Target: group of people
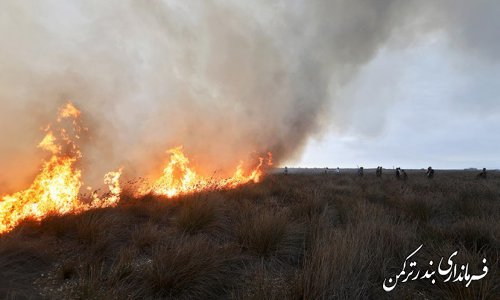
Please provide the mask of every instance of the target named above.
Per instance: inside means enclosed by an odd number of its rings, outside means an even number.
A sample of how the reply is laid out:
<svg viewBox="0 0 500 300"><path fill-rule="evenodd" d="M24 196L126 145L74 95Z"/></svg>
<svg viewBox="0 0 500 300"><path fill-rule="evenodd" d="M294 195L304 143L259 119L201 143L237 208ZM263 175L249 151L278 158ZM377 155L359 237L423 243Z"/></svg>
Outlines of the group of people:
<svg viewBox="0 0 500 300"><path fill-rule="evenodd" d="M407 180L408 176L405 170L400 168L399 166L397 169L396 167L396 171L395 173L396 177L399 181L399 179Z"/></svg>
<svg viewBox="0 0 500 300"><path fill-rule="evenodd" d="M400 179L404 180L408 179L408 176L405 170L400 168L401 167L397 167L395 170L395 175L398 180L400 180ZM435 171L430 165L427 169L426 173L426 177L430 179L434 178ZM478 178L485 179L487 178L487 172L486 168L483 168L481 172L477 175ZM376 169L376 176L381 178L383 170L382 166L378 166ZM362 167L358 167L358 176L363 177L364 175L364 168ZM341 172L339 167L337 167L336 170L336 175L340 175ZM288 173L288 169L286 166L284 169L284 174L287 175ZM325 168L325 174L329 173L328 172L328 168Z"/></svg>
<svg viewBox="0 0 500 300"><path fill-rule="evenodd" d="M408 176L405 170L400 168L401 167L397 167L395 170L395 175L398 180L403 179L401 180L405 180L409 177ZM382 177L383 167L379 165L376 169L376 176L378 177ZM428 178L432 178L434 174L434 171L430 166L426 174ZM358 174L361 178L364 174L364 168L362 167L358 167ZM340 174L340 172L338 169L337 173Z"/></svg>

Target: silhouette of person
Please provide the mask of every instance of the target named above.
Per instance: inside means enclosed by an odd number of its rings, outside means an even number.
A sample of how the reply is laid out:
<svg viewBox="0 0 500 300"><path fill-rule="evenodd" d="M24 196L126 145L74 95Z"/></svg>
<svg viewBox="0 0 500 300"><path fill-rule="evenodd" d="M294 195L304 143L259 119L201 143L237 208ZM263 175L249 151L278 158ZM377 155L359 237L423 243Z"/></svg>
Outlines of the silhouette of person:
<svg viewBox="0 0 500 300"><path fill-rule="evenodd" d="M481 171L478 175L479 178L486 179L487 177L487 172L485 167L484 169L483 167L482 172Z"/></svg>
<svg viewBox="0 0 500 300"><path fill-rule="evenodd" d="M408 178L408 176L405 170L403 169L402 168L401 173L404 181L405 179L405 182Z"/></svg>
<svg viewBox="0 0 500 300"><path fill-rule="evenodd" d="M434 170L431 166L429 166L426 173L427 178L432 179L434 175L435 171Z"/></svg>

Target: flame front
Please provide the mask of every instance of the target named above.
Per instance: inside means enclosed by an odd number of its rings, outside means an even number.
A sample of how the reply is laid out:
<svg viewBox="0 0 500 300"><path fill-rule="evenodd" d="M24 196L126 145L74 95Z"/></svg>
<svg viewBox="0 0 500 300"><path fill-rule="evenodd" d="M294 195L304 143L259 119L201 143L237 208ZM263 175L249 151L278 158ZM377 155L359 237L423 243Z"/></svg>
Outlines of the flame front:
<svg viewBox="0 0 500 300"><path fill-rule="evenodd" d="M79 119L81 113L73 104L69 103L59 109L56 126L48 125L45 129L46 134L37 147L51 153L51 157L43 161L41 169L31 185L27 189L10 195L6 195L0 198L0 234L10 231L24 219L28 218L38 221L51 214L60 214L77 213L94 208L111 207L117 205L120 200L121 189L120 184L121 169L107 173L104 177L104 184L108 186L109 192L101 196L95 192L83 203L80 198L80 190L83 184L81 170L77 167L82 157L78 144L82 130ZM258 163L254 168L244 168L241 161L231 177L218 179L212 177L208 178L197 172L188 159L180 146L169 150L170 158L163 170L163 175L151 185L145 183L134 191L138 197L149 193L170 197L208 190L216 190L234 188L249 182L258 183L263 173L264 158L259 158ZM272 166L272 154L268 153L267 166Z"/></svg>
<svg viewBox="0 0 500 300"><path fill-rule="evenodd" d="M48 161L44 162L42 169L40 173L29 188L23 191L3 197L3 201L0 202L0 233L10 230L21 220L28 217L32 218L36 220L40 220L49 213L67 213L76 210L79 206L78 195L81 184L81 172L74 168L75 159L68 157L58 157L54 155Z"/></svg>
<svg viewBox="0 0 500 300"><path fill-rule="evenodd" d="M150 186L146 184L138 188L137 194L138 196L150 193L157 195L165 196L170 198L175 196L189 194L209 190L216 190L234 188L249 182L258 183L263 173L262 167L264 159L259 157L259 164L252 170L245 172L241 161L232 176L228 178L217 179L213 178L207 178L197 173L191 165L189 160L183 152L182 146L170 149L166 152L170 154L170 158L163 171L163 175Z"/></svg>
<svg viewBox="0 0 500 300"><path fill-rule="evenodd" d="M81 172L75 165L82 156L77 143L81 129L78 122L80 112L69 102L59 110L57 121L59 127L57 131L53 131L49 125L46 129L47 133L40 143L39 147L52 153L51 157L43 162L40 173L36 176L30 187L25 190L9 195L3 196L0 202L0 233L11 231L22 219L29 218L39 221L49 214L64 214L84 211L95 207L112 206L118 202L120 191L118 180L122 171L108 173L105 177L105 183L109 185L110 191L106 198L100 199L95 197L91 204L82 203L79 199L79 192L82 185ZM72 121L69 129L64 128L65 120Z"/></svg>
<svg viewBox="0 0 500 300"><path fill-rule="evenodd" d="M170 160L163 171L163 176L156 181L153 189L153 193L170 197L180 194L191 192L197 183L202 184L206 184L204 180L197 175L189 166L189 159L182 153L182 146L168 150L171 155Z"/></svg>

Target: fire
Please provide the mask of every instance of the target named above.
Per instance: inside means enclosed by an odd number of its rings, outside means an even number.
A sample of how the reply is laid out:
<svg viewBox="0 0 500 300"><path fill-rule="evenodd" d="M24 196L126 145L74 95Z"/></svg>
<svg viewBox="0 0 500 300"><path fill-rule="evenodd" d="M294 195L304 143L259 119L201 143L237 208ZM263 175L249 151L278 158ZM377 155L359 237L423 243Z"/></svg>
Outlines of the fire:
<svg viewBox="0 0 500 300"><path fill-rule="evenodd" d="M105 183L111 188L109 193L103 200L96 197L90 204L82 203L79 198L79 193L82 186L81 171L75 166L82 156L75 141L79 139L81 128L78 121L80 113L72 104L68 103L60 109L57 120L58 130L52 130L51 126L47 126L45 136L40 143L39 147L51 153L51 157L43 162L40 173L36 176L32 184L25 190L10 195L2 196L0 203L0 233L11 231L22 219L29 218L39 221L49 214L63 214L79 212L96 207L109 206L115 205L118 201L120 192L119 181L121 171L108 173L105 177ZM72 126L68 129L64 128L65 121L71 121Z"/></svg>
<svg viewBox="0 0 500 300"><path fill-rule="evenodd" d="M100 196L95 192L84 202L80 193L83 184L81 170L77 167L82 157L78 143L82 130L79 119L81 113L72 103L68 103L59 109L56 126L47 125L44 130L46 134L37 147L51 153L50 157L42 162L41 170L32 183L27 189L0 198L0 234L10 231L24 219L28 218L38 221L51 214L59 214L78 213L89 209L116 206L120 200L121 188L120 184L121 168L117 171L108 172L104 177L104 183L110 191ZM182 146L167 150L171 157L163 170L163 174L151 185L143 184L134 192L138 196L148 194L161 195L169 198L202 191L234 188L250 182L258 183L263 175L264 158L259 158L258 163L253 169L243 168L243 161L239 164L231 177L218 179L212 177L208 178L197 172L183 151ZM269 151L266 166L272 166L272 155Z"/></svg>
<svg viewBox="0 0 500 300"><path fill-rule="evenodd" d="M23 191L3 197L2 202L0 202L0 233L10 230L21 220L25 218L30 217L36 220L40 220L46 215L50 213L59 213L64 214L75 210L79 205L78 200L78 195L81 184L81 172L74 169L75 158L66 157L58 157L54 155L48 161L44 162L40 173L29 188Z"/></svg>
<svg viewBox="0 0 500 300"><path fill-rule="evenodd" d="M166 152L170 154L170 158L163 171L163 175L151 185L145 184L137 190L137 195L142 195L150 193L157 195L165 196L170 198L173 197L207 190L226 189L233 188L251 182L258 183L263 173L262 167L264 159L259 157L259 164L252 170L246 173L243 168L243 164L241 161L232 176L228 178L217 179L213 178L207 178L199 174L191 165L189 160L183 152L183 146L170 149Z"/></svg>
<svg viewBox="0 0 500 300"><path fill-rule="evenodd" d="M117 171L112 171L105 174L104 179L104 184L108 185L109 193L103 198L99 198L95 191L92 196L93 199L91 205L87 208L111 207L113 207L117 205L120 199L120 195L122 190L120 184L119 180L121 176L123 168L121 168Z"/></svg>
<svg viewBox="0 0 500 300"><path fill-rule="evenodd" d="M197 184L206 185L207 183L193 170L189 166L190 163L188 158L183 154L181 145L180 147L170 149L167 153L170 153L170 160L163 171L163 176L157 180L154 184L151 192L158 195L164 195L170 197L180 194L187 193L193 190Z"/></svg>
<svg viewBox="0 0 500 300"><path fill-rule="evenodd" d="M272 153L270 152L267 153L268 157L268 161L267 163L269 167L272 167L273 165L273 160Z"/></svg>
<svg viewBox="0 0 500 300"><path fill-rule="evenodd" d="M77 120L81 113L71 102L68 102L67 104L59 109L59 113L58 122L59 122L64 118L68 118L72 117L75 122Z"/></svg>
<svg viewBox="0 0 500 300"><path fill-rule="evenodd" d="M52 132L49 131L43 139L39 144L38 147L46 150L52 153L53 154L59 153L61 150L61 149L60 145L55 144L55 138Z"/></svg>

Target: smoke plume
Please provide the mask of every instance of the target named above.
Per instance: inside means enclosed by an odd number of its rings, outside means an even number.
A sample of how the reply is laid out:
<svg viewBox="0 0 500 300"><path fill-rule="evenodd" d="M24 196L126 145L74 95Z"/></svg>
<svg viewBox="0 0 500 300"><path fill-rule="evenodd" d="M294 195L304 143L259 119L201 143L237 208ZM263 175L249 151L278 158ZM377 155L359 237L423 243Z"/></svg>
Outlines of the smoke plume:
<svg viewBox="0 0 500 300"><path fill-rule="evenodd" d="M370 1L354 0L276 1L121 1L54 1L3 1L0 5L0 127L0 192L15 188L34 173L41 155L35 147L43 133L39 130L56 116L57 107L69 100L82 110L89 135L87 144L82 151L85 158L85 169L90 181L121 165L132 176L142 176L157 172L166 157L165 150L181 144L189 156L207 172L227 172L243 160L248 163L269 151L273 152L275 163L296 157L309 137L321 134L326 124L335 123L330 112L338 101L337 91L354 77L361 67L390 41L404 47L434 31L444 31L460 51L493 60L500 51L498 24L499 6L492 1L400 1L392 0Z"/></svg>

